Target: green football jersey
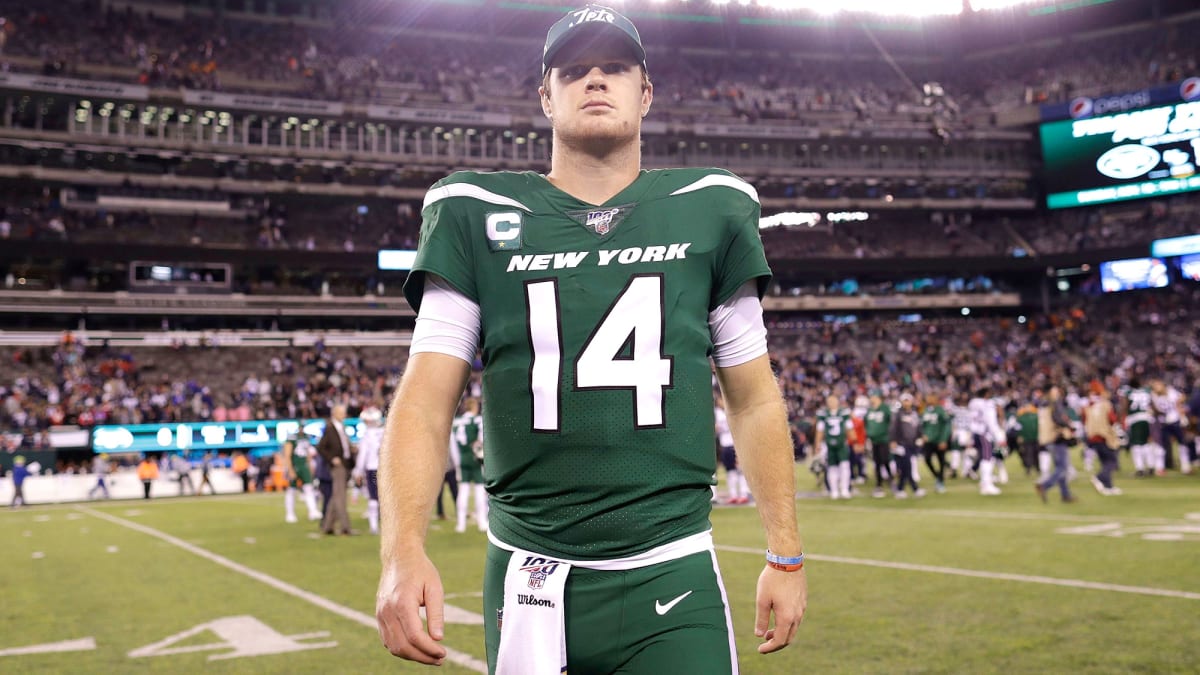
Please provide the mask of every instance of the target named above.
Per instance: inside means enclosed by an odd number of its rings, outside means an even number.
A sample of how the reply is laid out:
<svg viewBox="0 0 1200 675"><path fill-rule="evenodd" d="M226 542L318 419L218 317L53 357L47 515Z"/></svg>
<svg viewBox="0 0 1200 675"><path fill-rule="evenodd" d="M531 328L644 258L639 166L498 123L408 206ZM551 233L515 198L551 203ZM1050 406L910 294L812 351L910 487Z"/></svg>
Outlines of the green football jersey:
<svg viewBox="0 0 1200 675"><path fill-rule="evenodd" d="M921 433L927 442L938 443L948 443L951 435L951 417L941 405L930 405L925 408L921 416Z"/></svg>
<svg viewBox="0 0 1200 675"><path fill-rule="evenodd" d="M302 439L294 442L291 456L292 468L297 477L301 483L311 483L313 479L310 464L310 458L315 454L315 450L307 439Z"/></svg>
<svg viewBox="0 0 1200 675"><path fill-rule="evenodd" d="M481 419L479 415L467 412L454 418L451 429L451 437L455 444L460 458L460 466L465 470L478 470L480 466L480 457L476 453L476 443L480 437Z"/></svg>
<svg viewBox="0 0 1200 675"><path fill-rule="evenodd" d="M1017 420L1020 427L1018 434L1021 440L1027 442L1036 443L1038 439L1038 417L1037 410L1032 404L1028 404L1017 410Z"/></svg>
<svg viewBox="0 0 1200 675"><path fill-rule="evenodd" d="M851 411L846 408L839 408L835 413L823 408L817 415L818 428L824 431L823 441L830 450L846 448L847 442L847 434L852 430L853 424Z"/></svg>
<svg viewBox="0 0 1200 675"><path fill-rule="evenodd" d="M865 432L868 439L875 443L887 443L890 439L890 427L892 415L892 411L886 403L881 403L878 407L870 408L865 418Z"/></svg>
<svg viewBox="0 0 1200 675"><path fill-rule="evenodd" d="M480 306L486 462L483 473L493 508L489 521L493 534L508 544L566 558L595 560L632 555L707 529L715 460L708 315L750 280L762 295L770 276L758 231L760 209L755 189L731 174L713 168L642 171L632 184L601 206L587 204L554 187L544 176L533 172L457 173L437 183L426 196L417 258L404 290L411 304L419 310L426 274L435 274Z"/></svg>
<svg viewBox="0 0 1200 675"><path fill-rule="evenodd" d="M1153 398L1151 392L1146 388L1129 389L1127 396L1127 409L1126 424L1131 427L1139 423L1150 424L1155 418L1153 410Z"/></svg>

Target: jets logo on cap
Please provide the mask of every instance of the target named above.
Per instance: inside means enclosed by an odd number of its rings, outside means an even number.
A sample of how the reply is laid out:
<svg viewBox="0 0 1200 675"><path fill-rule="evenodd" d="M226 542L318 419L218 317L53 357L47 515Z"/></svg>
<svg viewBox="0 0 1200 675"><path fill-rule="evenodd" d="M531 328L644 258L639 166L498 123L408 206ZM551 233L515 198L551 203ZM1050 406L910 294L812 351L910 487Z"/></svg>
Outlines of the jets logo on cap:
<svg viewBox="0 0 1200 675"><path fill-rule="evenodd" d="M571 13L574 19L569 25L568 28L587 22L594 21L603 21L609 23L613 23L615 19L613 13L605 9L588 7Z"/></svg>

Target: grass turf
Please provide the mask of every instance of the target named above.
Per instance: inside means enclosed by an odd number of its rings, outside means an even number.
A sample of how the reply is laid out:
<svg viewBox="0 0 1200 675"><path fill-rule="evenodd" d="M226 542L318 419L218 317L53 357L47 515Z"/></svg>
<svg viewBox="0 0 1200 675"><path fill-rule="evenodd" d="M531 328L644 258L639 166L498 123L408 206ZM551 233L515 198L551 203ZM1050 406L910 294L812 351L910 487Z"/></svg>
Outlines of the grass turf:
<svg viewBox="0 0 1200 675"><path fill-rule="evenodd" d="M743 673L1185 672L1197 667L1200 606L1200 513L1200 479L1173 476L1146 480L1120 479L1125 495L1102 498L1081 480L1073 485L1082 498L1078 504L1041 503L1024 477L1016 477L1000 497L980 497L972 483L953 481L947 494L903 501L863 497L847 502L800 498L798 506L809 562L810 603L806 621L792 647L775 655L759 656L752 631L754 586L762 564L763 537L753 508L717 508L712 516L720 561L729 593ZM269 494L37 507L0 513L0 569L5 570L0 618L0 669L9 672L211 672L216 673L417 672L425 669L388 656L371 627L284 592L155 537L94 515L90 509L161 532L370 617L379 567L375 537L320 538L310 524L283 524L282 496ZM202 625L231 617L250 617L282 635L329 634L295 640L298 644L336 641L336 647L210 661L232 647L132 658L130 653ZM440 569L451 604L478 615L485 537L476 531L456 535L449 524L435 521L429 539L430 554ZM480 660L483 656L481 625L449 624L445 645ZM6 656L4 650L89 637L95 639L95 650ZM159 650L222 642L214 633L203 631ZM1157 595L1119 590L1130 587L1179 592ZM356 527L366 530L361 505L352 508ZM799 485L811 487L812 477L798 468ZM448 662L445 672L474 672ZM1080 589L1078 582L1094 582L1106 586ZM879 566L895 563L917 566L903 569ZM254 628L242 618L231 625Z"/></svg>

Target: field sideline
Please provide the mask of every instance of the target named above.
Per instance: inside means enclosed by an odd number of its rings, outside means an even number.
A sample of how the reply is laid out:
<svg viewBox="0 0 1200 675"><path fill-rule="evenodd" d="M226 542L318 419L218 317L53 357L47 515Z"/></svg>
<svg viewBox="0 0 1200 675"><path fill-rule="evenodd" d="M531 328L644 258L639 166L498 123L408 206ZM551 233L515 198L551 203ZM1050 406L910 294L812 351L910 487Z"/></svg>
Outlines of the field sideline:
<svg viewBox="0 0 1200 675"><path fill-rule="evenodd" d="M810 606L797 642L779 655L759 656L752 630L754 585L761 566L762 536L753 508L718 508L713 515L715 537L732 607L743 673L1193 672L1200 657L1200 479L1174 476L1149 480L1118 480L1126 495L1104 499L1078 480L1079 504L1040 503L1025 478L1016 478L1001 497L983 498L966 481L951 482L949 493L916 500L797 501L809 555ZM419 672L429 670L393 659L379 644L373 617L378 545L374 537L322 538L307 523L284 525L281 495L265 494L44 506L0 513L0 564L6 570L0 636L0 669L11 672L212 672L216 673ZM482 669L481 562L486 540L476 531L457 536L445 522L433 522L430 552L441 571L452 609L445 643L453 652L444 672L469 673ZM361 504L351 510L362 530ZM813 478L805 473L798 484L810 488Z"/></svg>

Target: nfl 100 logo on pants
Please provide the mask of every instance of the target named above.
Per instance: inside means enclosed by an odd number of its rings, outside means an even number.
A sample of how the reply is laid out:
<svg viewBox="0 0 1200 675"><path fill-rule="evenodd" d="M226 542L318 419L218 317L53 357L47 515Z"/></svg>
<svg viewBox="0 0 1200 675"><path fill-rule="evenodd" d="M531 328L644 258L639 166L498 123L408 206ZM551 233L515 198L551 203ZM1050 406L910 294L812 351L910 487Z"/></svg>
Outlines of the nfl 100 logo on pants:
<svg viewBox="0 0 1200 675"><path fill-rule="evenodd" d="M559 561L530 556L526 558L520 569L523 572L528 572L530 576L528 582L528 587L535 590L543 588L545 582L550 575L556 572L559 566Z"/></svg>

